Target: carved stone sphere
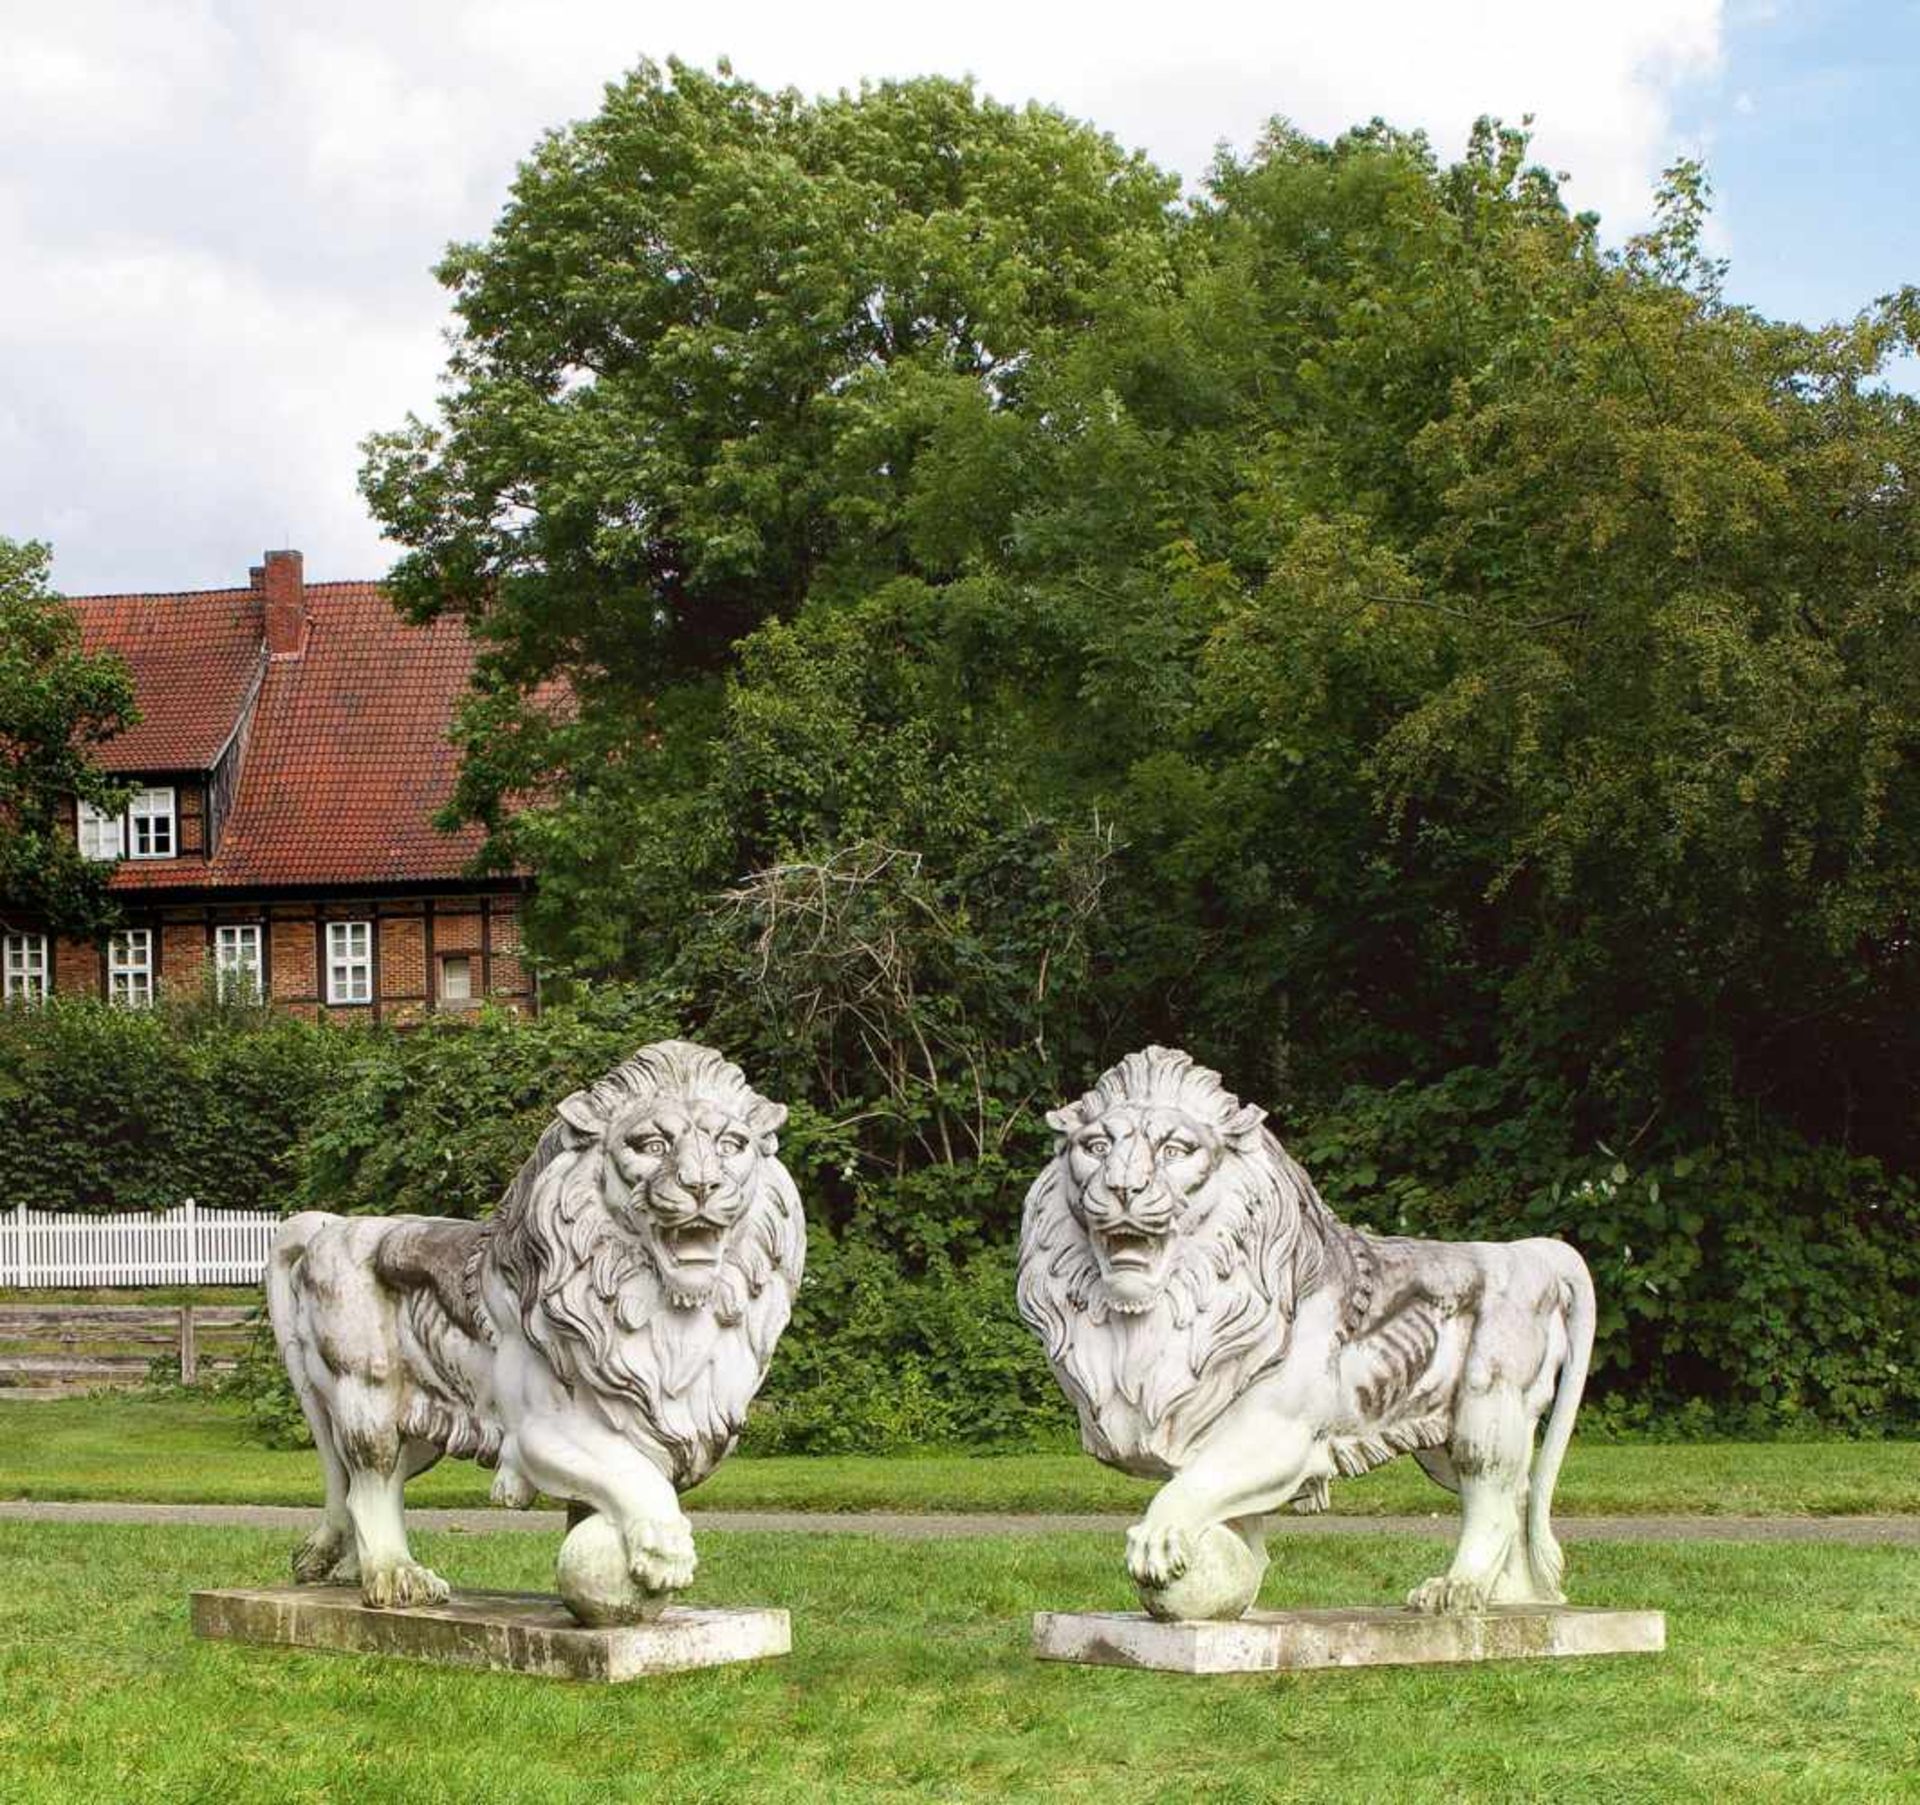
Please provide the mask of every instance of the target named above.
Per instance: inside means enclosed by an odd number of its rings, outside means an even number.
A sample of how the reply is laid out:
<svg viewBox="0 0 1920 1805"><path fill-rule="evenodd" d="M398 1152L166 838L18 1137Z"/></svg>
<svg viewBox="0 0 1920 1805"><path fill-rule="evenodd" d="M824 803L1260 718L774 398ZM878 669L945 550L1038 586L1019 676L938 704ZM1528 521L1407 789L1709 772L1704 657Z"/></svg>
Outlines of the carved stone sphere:
<svg viewBox="0 0 1920 1805"><path fill-rule="evenodd" d="M594 1628L652 1621L668 1603L668 1594L644 1591L632 1578L620 1532L606 1516L596 1514L585 1517L568 1534L558 1555L557 1586L567 1609L581 1622Z"/></svg>
<svg viewBox="0 0 1920 1805"><path fill-rule="evenodd" d="M1238 1620L1255 1601L1268 1562L1263 1545L1252 1545L1227 1524L1214 1524L1199 1537L1185 1572L1164 1587L1139 1586L1142 1607L1153 1617L1164 1621L1197 1620Z"/></svg>

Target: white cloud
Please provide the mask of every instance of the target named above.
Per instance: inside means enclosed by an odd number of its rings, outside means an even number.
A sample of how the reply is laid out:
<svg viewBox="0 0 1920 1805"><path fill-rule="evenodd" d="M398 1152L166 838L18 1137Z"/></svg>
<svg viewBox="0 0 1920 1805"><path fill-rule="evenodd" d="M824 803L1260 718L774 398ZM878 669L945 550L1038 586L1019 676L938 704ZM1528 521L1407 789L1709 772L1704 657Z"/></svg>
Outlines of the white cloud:
<svg viewBox="0 0 1920 1805"><path fill-rule="evenodd" d="M238 581L264 545L292 538L317 576L372 574L389 562L354 492L358 439L430 403L442 353L443 298L427 273L447 241L485 231L516 164L542 129L594 111L603 87L644 54L710 63L724 53L751 79L818 92L916 72L970 73L1000 99L1055 102L1195 178L1222 137L1244 148L1274 113L1323 134L1375 115L1430 129L1443 152L1457 150L1477 113L1534 114L1539 158L1574 175L1568 198L1601 211L1615 236L1641 223L1656 172L1679 149L1674 96L1718 69L1721 0L1615 0L1607 7L1536 0L1382 0L1341 10L1280 0L1255 8L1205 0L1175 13L1126 0L1098 9L983 0L964 10L857 1L826 9L723 0L669 14L622 0L330 0L235 8L212 0L63 0L10 23L0 67L0 270L0 532L55 537L58 579L70 590L160 588Z"/></svg>
<svg viewBox="0 0 1920 1805"><path fill-rule="evenodd" d="M9 14L0 66L0 138L60 142L87 141L128 145L169 129L181 106L217 106L220 83L229 73L235 40L207 6L184 0L142 6L135 0L64 0L64 4Z"/></svg>

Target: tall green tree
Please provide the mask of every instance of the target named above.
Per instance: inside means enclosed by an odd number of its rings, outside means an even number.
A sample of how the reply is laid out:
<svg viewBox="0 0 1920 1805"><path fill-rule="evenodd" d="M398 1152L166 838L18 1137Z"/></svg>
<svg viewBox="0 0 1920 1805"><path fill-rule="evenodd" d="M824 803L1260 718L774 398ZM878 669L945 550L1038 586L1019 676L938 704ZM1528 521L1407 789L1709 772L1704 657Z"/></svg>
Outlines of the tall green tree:
<svg viewBox="0 0 1920 1805"><path fill-rule="evenodd" d="M1492 134L1465 167L1406 184L1419 156L1365 133L1332 150L1280 145L1221 184L1227 254L1273 225L1232 198L1347 162L1397 167L1360 191L1392 194L1393 253L1379 260L1378 201L1339 210L1364 256L1343 278L1343 314L1290 309L1292 385L1267 366L1233 503L1268 562L1253 581L1231 544L1206 563L1225 602L1198 665L1213 682L1195 762L1240 810L1246 839L1214 856L1279 870L1281 848L1308 851L1339 889L1293 874L1254 916L1298 922L1302 953L1267 966L1323 1022L1358 1008L1359 1039L1335 1044L1346 1067L1388 1076L1495 1058L1565 1085L1588 1133L1627 1136L1665 1117L1718 1133L1753 1109L1900 1158L1917 1147L1910 1089L1920 1064L1910 898L1920 873L1920 719L1914 708L1920 408L1880 380L1890 358L1912 345L1917 307L1909 294L1822 331L1768 322L1725 302L1701 241L1705 192L1696 169L1675 170L1655 229L1612 256ZM1372 423L1410 400L1389 456ZM1303 385L1341 397L1325 406L1288 394ZM1309 426L1259 427L1298 407ZM1411 352L1422 316L1445 324Z"/></svg>
<svg viewBox="0 0 1920 1805"><path fill-rule="evenodd" d="M1886 1175L1920 1159L1920 966L1910 900L1920 886L1920 408L1884 380L1920 330L1910 292L1821 330L1765 320L1733 304L1705 242L1705 178L1676 167L1649 232L1614 247L1531 160L1525 133L1483 121L1456 162L1379 122L1322 143L1277 122L1247 157L1222 157L1192 199L1088 129L923 82L813 104L682 69L640 72L596 119L542 144L491 240L449 258L461 331L442 418L373 444L367 476L413 606L469 609L489 647L459 803L542 873L533 939L553 965L657 978L676 1013L810 1100L823 1214L906 1267L1004 1241L1038 1135L1031 1098L1070 1092L1113 1054L1154 1037L1188 1044L1300 1133L1341 1204L1385 1227L1570 1233L1603 1265L1605 1369L1661 1394L1874 1422L1913 1409L1911 1191Z"/></svg>
<svg viewBox="0 0 1920 1805"><path fill-rule="evenodd" d="M711 683L742 636L820 595L857 597L898 574L946 574L968 552L970 522L1010 478L996 461L997 421L1023 407L1035 358L1089 324L1102 281L1120 262L1155 258L1170 229L1175 184L1103 135L1048 109L1000 107L951 80L888 83L819 102L671 62L610 87L600 114L539 144L489 238L453 249L439 269L459 322L440 416L370 440L363 487L387 531L411 548L392 577L396 593L419 614L461 607L478 621L486 648L482 694L467 717L468 758L459 807L497 829L496 854L532 858L554 876L546 919L581 958L608 960L626 950L619 933L570 886L645 882L602 825L647 810L650 792L686 780L686 757L711 724ZM539 787L553 800L520 818L501 801ZM564 678L568 706L553 706L553 678Z"/></svg>
<svg viewBox="0 0 1920 1805"><path fill-rule="evenodd" d="M49 586L50 558L46 546L0 538L0 924L86 935L113 919L105 866L81 858L73 837L59 826L75 796L109 809L123 801L125 788L103 774L92 761L92 749L137 719L130 677L119 658L84 652L77 618Z"/></svg>

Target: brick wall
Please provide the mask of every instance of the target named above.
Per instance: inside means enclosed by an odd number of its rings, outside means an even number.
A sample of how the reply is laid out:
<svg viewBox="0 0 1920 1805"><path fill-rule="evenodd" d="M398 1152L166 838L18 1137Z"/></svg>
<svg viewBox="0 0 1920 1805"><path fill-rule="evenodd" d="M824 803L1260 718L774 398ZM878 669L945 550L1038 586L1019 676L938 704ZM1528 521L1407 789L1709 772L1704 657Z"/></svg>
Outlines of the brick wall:
<svg viewBox="0 0 1920 1805"><path fill-rule="evenodd" d="M207 850L206 829L205 786L200 784L185 784L176 789L177 826L180 852L184 854L204 854Z"/></svg>
<svg viewBox="0 0 1920 1805"><path fill-rule="evenodd" d="M530 977L520 956L521 940L518 898L506 898L491 910L491 954L489 962L489 993L498 998L516 997L530 992Z"/></svg>
<svg viewBox="0 0 1920 1805"><path fill-rule="evenodd" d="M309 909L276 908L271 919L268 952L269 992L275 1002L313 1001L318 995L318 954L313 912Z"/></svg>
<svg viewBox="0 0 1920 1805"><path fill-rule="evenodd" d="M53 948L55 990L63 996L101 996L103 963L101 948L92 942L60 939Z"/></svg>
<svg viewBox="0 0 1920 1805"><path fill-rule="evenodd" d="M417 1002L424 1008L429 998L425 929L425 910L420 915L380 917L378 924L379 952L378 966L379 994L383 1004Z"/></svg>
<svg viewBox="0 0 1920 1805"><path fill-rule="evenodd" d="M176 995L197 993L205 983L209 960L208 933L204 920L180 921L168 920L161 925L157 937L160 983L165 991Z"/></svg>
<svg viewBox="0 0 1920 1805"><path fill-rule="evenodd" d="M457 903L436 909L434 920L436 954L455 952L479 953L483 950L485 921L481 913L473 909L469 901L462 899Z"/></svg>

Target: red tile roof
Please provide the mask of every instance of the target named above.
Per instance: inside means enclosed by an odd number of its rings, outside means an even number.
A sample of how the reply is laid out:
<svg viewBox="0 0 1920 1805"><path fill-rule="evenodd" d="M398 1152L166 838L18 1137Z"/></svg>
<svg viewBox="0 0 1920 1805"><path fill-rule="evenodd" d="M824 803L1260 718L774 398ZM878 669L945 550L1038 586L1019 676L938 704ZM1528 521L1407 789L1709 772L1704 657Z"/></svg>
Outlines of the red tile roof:
<svg viewBox="0 0 1920 1805"><path fill-rule="evenodd" d="M132 773L210 769L225 745L260 674L265 654L263 598L252 590L164 595L132 595L74 598L86 651L116 650L129 665L142 716L137 724L97 748L96 761L108 771Z"/></svg>
<svg viewBox="0 0 1920 1805"><path fill-rule="evenodd" d="M473 649L463 621L448 617L422 627L405 623L373 583L308 583L305 592L310 624L302 656L268 660L241 755L238 783L213 856L122 863L112 880L115 890L336 884L448 879L463 876L484 837L477 826L446 835L431 824L452 793L460 758L447 733L472 669ZM136 693L148 719L169 725L150 742L172 753L192 746L210 766L242 712L246 691L223 676L238 660L222 654L220 687L210 680L208 647L250 634L255 665L262 656L261 596L242 589L188 597L76 598L94 643L115 645L134 662ZM116 756L115 770L158 769L157 752L138 760ZM228 712L220 728L209 696L216 690Z"/></svg>

